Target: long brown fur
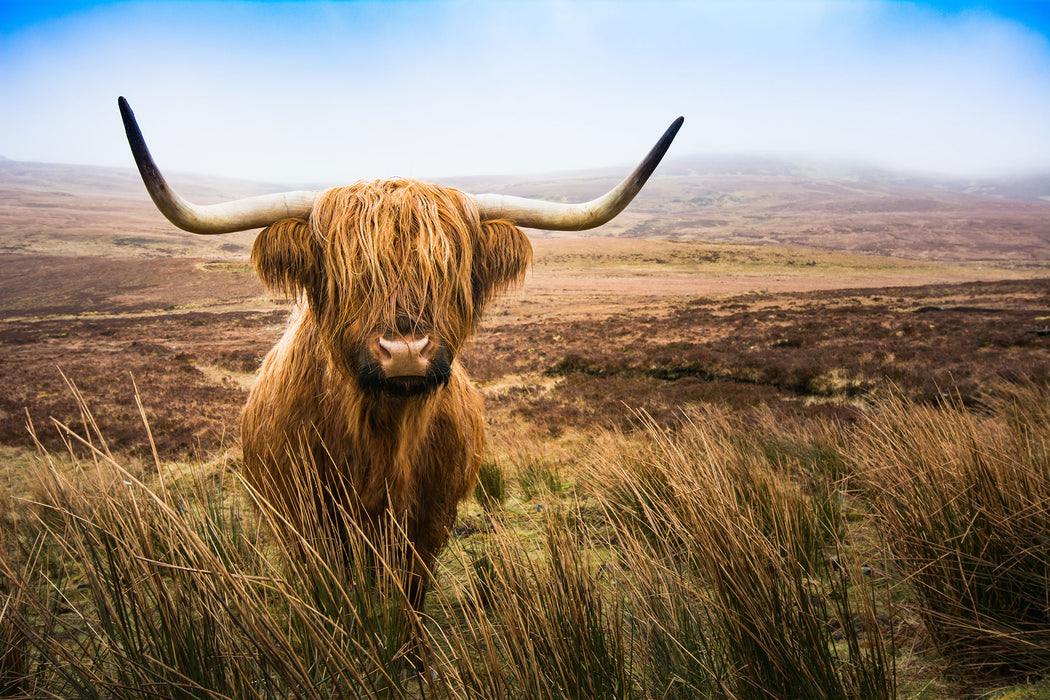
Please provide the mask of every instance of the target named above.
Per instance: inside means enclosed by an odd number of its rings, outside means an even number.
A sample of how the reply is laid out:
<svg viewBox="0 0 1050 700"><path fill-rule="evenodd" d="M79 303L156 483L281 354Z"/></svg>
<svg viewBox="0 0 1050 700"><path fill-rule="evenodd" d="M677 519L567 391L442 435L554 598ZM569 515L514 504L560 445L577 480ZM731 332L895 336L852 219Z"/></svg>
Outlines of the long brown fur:
<svg viewBox="0 0 1050 700"><path fill-rule="evenodd" d="M422 590L414 604L422 606L426 570L444 543L460 502L474 488L483 445L483 400L455 358L491 300L511 285L521 282L531 261L532 248L526 236L508 221L481 221L471 199L457 190L406 180L365 182L325 192L316 203L309 221L290 219L277 222L258 234L251 257L260 278L272 291L297 298L286 334L267 356L241 418L246 479L295 523L303 517L297 470L316 469L323 492L313 495L327 512L349 511L366 532L388 514L403 522L417 553ZM452 358L449 383L419 396L397 398L364 392L357 383L355 361L363 345L379 330L396 328L405 315L445 346Z"/></svg>

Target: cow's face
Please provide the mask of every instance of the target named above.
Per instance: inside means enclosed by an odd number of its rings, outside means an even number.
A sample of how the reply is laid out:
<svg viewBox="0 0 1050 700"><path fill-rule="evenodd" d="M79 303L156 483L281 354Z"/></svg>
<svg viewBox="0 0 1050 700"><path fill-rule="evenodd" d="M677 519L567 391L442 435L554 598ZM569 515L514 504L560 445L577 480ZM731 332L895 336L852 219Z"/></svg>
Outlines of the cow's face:
<svg viewBox="0 0 1050 700"><path fill-rule="evenodd" d="M488 301L509 285L521 281L531 260L531 244L520 230L504 221L481 222L470 198L458 191L406 180L391 180L357 184L327 191L317 200L309 221L288 218L264 229L255 241L251 258L259 275L271 291L305 297L334 365L368 392L403 398L424 394L448 383L454 358L479 320Z"/></svg>

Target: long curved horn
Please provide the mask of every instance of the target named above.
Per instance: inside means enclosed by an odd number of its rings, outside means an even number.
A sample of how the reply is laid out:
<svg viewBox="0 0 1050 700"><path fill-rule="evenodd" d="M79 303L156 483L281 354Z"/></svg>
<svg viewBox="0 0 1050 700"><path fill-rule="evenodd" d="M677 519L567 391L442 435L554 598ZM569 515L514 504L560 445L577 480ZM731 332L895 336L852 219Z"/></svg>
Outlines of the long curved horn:
<svg viewBox="0 0 1050 700"><path fill-rule="evenodd" d="M490 194L470 195L478 208L482 220L497 219L507 219L519 226L548 230L575 231L593 228L608 222L627 206L644 185L663 157L684 121L684 117L679 117L669 127L636 169L616 187L604 195L588 202L576 204L565 204L505 195Z"/></svg>
<svg viewBox="0 0 1050 700"><path fill-rule="evenodd" d="M142 179L156 206L172 224L184 230L200 234L222 234L263 227L285 218L308 218L319 191L297 191L246 198L215 205L196 205L185 200L166 183L149 152L130 106L124 97L118 97L118 103L129 143Z"/></svg>

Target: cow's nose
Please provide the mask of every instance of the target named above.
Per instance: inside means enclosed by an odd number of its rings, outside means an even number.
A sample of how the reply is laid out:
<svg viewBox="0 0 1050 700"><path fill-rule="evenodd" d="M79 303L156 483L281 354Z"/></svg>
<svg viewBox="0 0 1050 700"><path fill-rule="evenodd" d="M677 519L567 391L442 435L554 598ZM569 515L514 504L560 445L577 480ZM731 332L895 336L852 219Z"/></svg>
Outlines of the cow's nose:
<svg viewBox="0 0 1050 700"><path fill-rule="evenodd" d="M378 362L386 377L424 376L437 348L426 336L419 338L410 338L400 337L392 339L384 337L378 338L377 357Z"/></svg>

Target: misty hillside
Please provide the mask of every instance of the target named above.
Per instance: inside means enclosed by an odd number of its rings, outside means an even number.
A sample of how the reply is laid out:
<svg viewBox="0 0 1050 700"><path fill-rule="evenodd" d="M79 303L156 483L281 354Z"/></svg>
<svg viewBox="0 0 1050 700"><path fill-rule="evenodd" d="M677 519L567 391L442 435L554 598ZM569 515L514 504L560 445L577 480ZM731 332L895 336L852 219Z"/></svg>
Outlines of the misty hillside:
<svg viewBox="0 0 1050 700"><path fill-rule="evenodd" d="M1003 178L964 178L901 172L843 160L763 157L755 156L694 156L681 158L668 157L659 167L656 178L666 177L722 180L735 177L788 178L879 185L887 185L989 196L1003 199L1050 202L1050 172ZM491 177L457 178L450 180L477 188L491 185L499 188L542 180L583 180L598 179L619 180L630 171L632 165L626 164L619 167L518 178L509 177Z"/></svg>
<svg viewBox="0 0 1050 700"><path fill-rule="evenodd" d="M0 186L6 190L30 190L72 195L125 197L139 200L146 193L137 171L132 168L106 167L15 161L0 156ZM192 199L211 200L233 197L243 197L298 188L289 185L247 181L174 172L164 176L177 184L180 193Z"/></svg>
<svg viewBox="0 0 1050 700"><path fill-rule="evenodd" d="M923 177L828 161L793 161L768 158L693 158L669 159L626 211L607 225L583 235L785 245L933 260L1042 266L1050 259L1050 175L1023 179L966 181ZM73 255L244 257L250 249L251 233L200 237L176 230L154 209L136 172L130 169L32 163L0 160L0 253L32 252ZM627 167L527 177L500 176L441 179L437 181L475 193L490 192L561 201L587 201L614 186L631 168ZM190 200L202 203L292 189L315 189L336 184L258 183L169 172L168 181Z"/></svg>
<svg viewBox="0 0 1050 700"><path fill-rule="evenodd" d="M676 175L760 175L785 177L789 176L863 183L875 185L890 185L974 194L1024 201L1050 201L1050 172L1005 178L969 178L928 175L894 171L869 165L829 160L792 160L769 158L694 158L672 163Z"/></svg>

